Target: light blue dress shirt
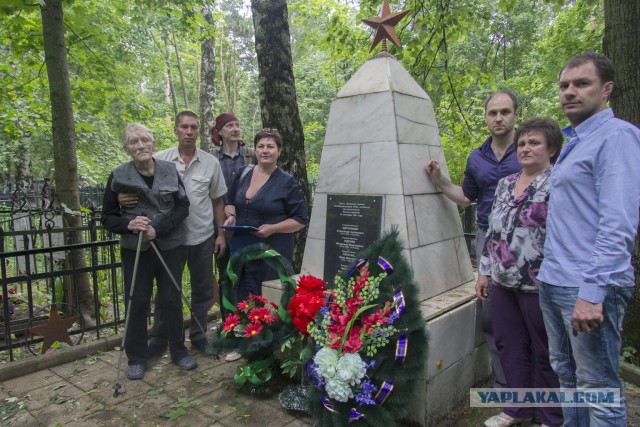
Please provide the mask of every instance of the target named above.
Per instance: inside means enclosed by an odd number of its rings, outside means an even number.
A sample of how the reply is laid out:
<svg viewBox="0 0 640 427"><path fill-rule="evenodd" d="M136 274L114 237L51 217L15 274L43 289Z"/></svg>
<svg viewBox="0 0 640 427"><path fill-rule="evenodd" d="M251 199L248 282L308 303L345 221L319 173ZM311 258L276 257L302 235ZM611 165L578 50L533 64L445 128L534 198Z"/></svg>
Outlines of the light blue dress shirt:
<svg viewBox="0 0 640 427"><path fill-rule="evenodd" d="M594 303L601 303L604 299L607 286L630 287L634 286L634 274L631 259L638 224L640 208L640 129L615 117L611 109L606 109L589 118L575 128L568 127L563 130L568 140L551 174L551 192L547 222L547 236L544 249L544 259L537 279L553 285L568 287L580 287L578 298Z"/></svg>

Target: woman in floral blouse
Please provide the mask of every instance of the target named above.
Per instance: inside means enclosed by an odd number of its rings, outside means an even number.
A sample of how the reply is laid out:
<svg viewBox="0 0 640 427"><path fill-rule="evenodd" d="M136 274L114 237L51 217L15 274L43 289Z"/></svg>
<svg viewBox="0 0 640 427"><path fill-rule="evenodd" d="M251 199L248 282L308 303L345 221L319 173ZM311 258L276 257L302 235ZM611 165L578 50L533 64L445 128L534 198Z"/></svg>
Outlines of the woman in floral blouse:
<svg viewBox="0 0 640 427"><path fill-rule="evenodd" d="M488 294L487 287L492 285L493 330L508 388L559 388L558 378L550 366L547 337L538 299L539 281L535 278L543 258L543 250L546 231L546 219L550 188L549 178L552 166L560 152L563 137L556 123L549 118L533 118L523 122L516 131L515 138L518 160L523 168L521 172L502 178L497 185L493 207L489 220L486 243L480 263L476 292L479 299L485 300ZM533 408L505 407L503 413L486 421L485 426L510 426L529 421L533 418ZM563 422L561 409L545 407L539 410L540 420L546 426L560 426Z"/></svg>

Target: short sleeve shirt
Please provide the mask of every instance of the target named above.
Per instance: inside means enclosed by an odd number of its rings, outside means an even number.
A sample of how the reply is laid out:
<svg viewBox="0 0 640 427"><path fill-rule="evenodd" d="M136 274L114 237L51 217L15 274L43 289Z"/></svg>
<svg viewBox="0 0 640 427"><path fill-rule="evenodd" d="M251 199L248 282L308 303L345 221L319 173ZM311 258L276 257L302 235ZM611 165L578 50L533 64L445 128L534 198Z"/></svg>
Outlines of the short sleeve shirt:
<svg viewBox="0 0 640 427"><path fill-rule="evenodd" d="M179 175L183 182L190 202L189 215L184 222L186 229L186 236L185 245L192 246L203 242L214 234L214 218L212 200L225 196L227 189L219 161L212 155L198 148L188 168L180 156L177 146L154 154L156 158L174 163Z"/></svg>

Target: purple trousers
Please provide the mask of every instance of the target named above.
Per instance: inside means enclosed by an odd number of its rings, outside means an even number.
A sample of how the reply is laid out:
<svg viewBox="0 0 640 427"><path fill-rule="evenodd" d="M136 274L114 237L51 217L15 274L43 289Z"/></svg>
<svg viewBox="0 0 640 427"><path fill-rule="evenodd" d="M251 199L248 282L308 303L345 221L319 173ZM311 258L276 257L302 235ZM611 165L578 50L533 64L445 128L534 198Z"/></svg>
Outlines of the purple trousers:
<svg viewBox="0 0 640 427"><path fill-rule="evenodd" d="M560 388L559 381L557 376L551 367L549 357L548 340L537 293L527 293L517 290L506 289L494 284L491 290L493 309L493 330L501 364L505 374L507 388ZM540 407L539 412L539 418L543 424L551 426L561 426L563 422L562 411L560 407ZM534 417L534 407L505 407L504 412L512 417L524 419Z"/></svg>

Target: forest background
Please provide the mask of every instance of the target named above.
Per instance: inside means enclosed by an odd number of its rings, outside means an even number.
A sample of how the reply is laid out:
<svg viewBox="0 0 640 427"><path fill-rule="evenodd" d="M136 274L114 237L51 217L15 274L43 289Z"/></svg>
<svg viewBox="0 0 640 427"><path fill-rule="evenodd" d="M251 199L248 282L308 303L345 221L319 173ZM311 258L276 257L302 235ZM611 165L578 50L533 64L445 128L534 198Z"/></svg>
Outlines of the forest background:
<svg viewBox="0 0 640 427"><path fill-rule="evenodd" d="M201 49L204 41L215 40L215 89L204 99L216 112L235 111L241 122L243 140L250 141L257 130L271 123L261 123L257 65L250 1L228 0L205 3L213 12L213 23L206 21L202 1L192 0L161 1L79 0L63 2L66 46L75 123L79 181L82 186L104 183L111 169L127 160L118 137L127 123L142 122L154 132L159 150L176 145L172 129L175 112L185 109L201 112ZM516 91L520 100L520 117L549 116L566 125L557 100L557 74L564 61L573 54L589 50L601 51L604 25L603 1L587 0L556 2L529 0L411 1L390 1L392 11L411 8L411 13L396 27L403 49L389 48L431 96L451 176L455 182L460 182L468 153L486 138L482 103L487 94L501 87ZM367 58L379 51L369 52L372 31L359 20L379 14L380 1L290 0L287 5L298 108L304 129L304 145L310 182L316 178L330 104L337 92ZM52 178L54 169L49 86L45 65L40 6L35 2L9 1L2 9L0 31L3 41L0 51L0 139L0 160L6 176L31 179Z"/></svg>
<svg viewBox="0 0 640 427"><path fill-rule="evenodd" d="M78 187L103 184L112 168L128 160L118 136L129 122L142 122L154 132L158 150L176 146L172 119L179 110L190 109L201 115L201 148L211 149L208 131L216 114L234 110L240 119L243 139L248 142L262 126L282 128L285 142L284 168L294 173L311 202L309 186L317 176L330 104L337 92L374 51L370 52L372 32L360 19L379 15L381 0L0 0L0 158L2 183L13 181L28 189L33 181L50 177L60 199L72 211L79 210ZM591 50L608 54L617 65L617 86L611 99L618 116L640 125L640 1L626 0L390 0L391 11L411 10L396 29L403 48L388 48L432 98L451 179L460 183L468 154L488 136L483 119L483 100L493 91L504 87L518 94L520 117L548 116L567 126L557 99L557 75L564 62L573 55ZM296 262L299 266L305 231L296 240ZM66 213L68 225L79 225L79 216ZM640 271L640 247L637 243L633 263ZM640 334L635 334L632 347L640 347ZM640 319L640 303L635 303L634 317Z"/></svg>

